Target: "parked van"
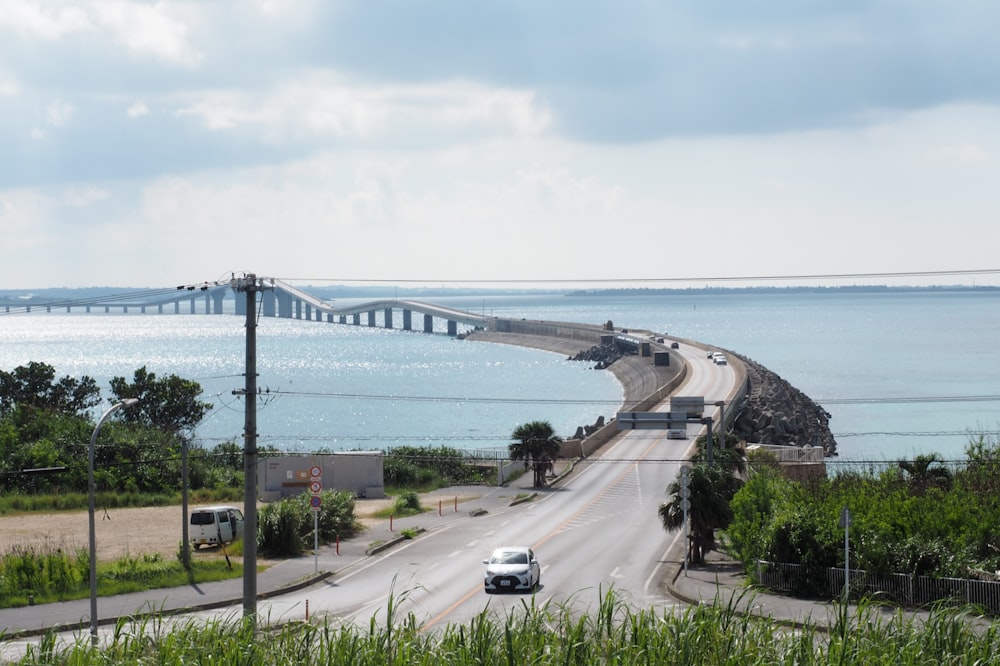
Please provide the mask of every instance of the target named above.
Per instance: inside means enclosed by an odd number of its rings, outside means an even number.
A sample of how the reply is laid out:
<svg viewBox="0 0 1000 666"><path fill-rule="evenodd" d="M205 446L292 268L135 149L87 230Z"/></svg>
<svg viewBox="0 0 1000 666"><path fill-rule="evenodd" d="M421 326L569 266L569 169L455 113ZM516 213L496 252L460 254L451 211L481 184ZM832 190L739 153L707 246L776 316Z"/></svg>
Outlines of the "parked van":
<svg viewBox="0 0 1000 666"><path fill-rule="evenodd" d="M202 546L216 546L234 541L243 537L244 529L244 516L239 508L225 505L192 509L190 517L190 523L189 536L195 551Z"/></svg>

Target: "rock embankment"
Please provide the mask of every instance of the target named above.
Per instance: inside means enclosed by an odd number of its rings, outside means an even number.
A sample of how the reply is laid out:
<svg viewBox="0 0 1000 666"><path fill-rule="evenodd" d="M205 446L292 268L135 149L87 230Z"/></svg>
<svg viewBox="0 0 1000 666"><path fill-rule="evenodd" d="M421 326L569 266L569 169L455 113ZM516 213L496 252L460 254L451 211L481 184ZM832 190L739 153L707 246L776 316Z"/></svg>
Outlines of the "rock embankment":
<svg viewBox="0 0 1000 666"><path fill-rule="evenodd" d="M594 369L606 369L616 361L630 354L617 345L612 344L594 345L586 350L579 351L574 355L569 358L569 360L591 362L595 363Z"/></svg>
<svg viewBox="0 0 1000 666"><path fill-rule="evenodd" d="M829 428L830 414L806 395L773 372L753 361L737 354L746 367L750 382L751 392L744 409L733 424L734 433L749 444L784 446L822 446L826 456L836 455L836 442Z"/></svg>

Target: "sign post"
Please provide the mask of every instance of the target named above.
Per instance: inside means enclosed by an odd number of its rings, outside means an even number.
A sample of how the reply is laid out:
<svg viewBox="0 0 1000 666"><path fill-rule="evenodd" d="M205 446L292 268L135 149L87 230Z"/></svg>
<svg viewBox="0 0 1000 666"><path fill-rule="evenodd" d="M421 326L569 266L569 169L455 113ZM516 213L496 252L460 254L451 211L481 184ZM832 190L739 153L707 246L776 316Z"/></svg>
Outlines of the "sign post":
<svg viewBox="0 0 1000 666"><path fill-rule="evenodd" d="M846 505L842 510L839 522L839 526L844 529L845 557L845 574L844 597L845 605L849 600L849 531L852 521L852 517L849 509Z"/></svg>
<svg viewBox="0 0 1000 666"><path fill-rule="evenodd" d="M312 465L310 469L310 483L309 485L311 494L310 505L314 518L314 572L318 572L318 545L319 547L318 531L319 527L318 522L319 513L321 506L322 478L322 469L320 465Z"/></svg>

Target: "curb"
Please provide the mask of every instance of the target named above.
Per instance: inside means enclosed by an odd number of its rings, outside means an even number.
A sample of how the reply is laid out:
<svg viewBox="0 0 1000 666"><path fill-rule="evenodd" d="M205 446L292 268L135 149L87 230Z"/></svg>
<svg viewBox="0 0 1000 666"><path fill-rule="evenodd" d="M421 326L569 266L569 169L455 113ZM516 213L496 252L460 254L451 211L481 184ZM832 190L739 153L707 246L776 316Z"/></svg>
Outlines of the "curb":
<svg viewBox="0 0 1000 666"><path fill-rule="evenodd" d="M365 551L365 555L369 556L378 554L404 541L412 540L413 536L405 535L401 534L401 535L390 540L374 545L370 545ZM417 527L412 530L417 536L426 532L426 529Z"/></svg>
<svg viewBox="0 0 1000 666"><path fill-rule="evenodd" d="M137 612L129 615L128 619L133 621L153 617L173 616L194 611L211 610L242 603L243 597L219 600L169 609L158 609L145 612ZM65 631L81 631L90 628L90 621L75 623L56 625L44 628L12 631L3 635L6 639L38 636ZM256 598L262 600L303 589L331 577L333 572L323 571L297 582L272 590L258 594ZM97 626L105 626L117 624L123 618L116 617L112 618L98 619Z"/></svg>

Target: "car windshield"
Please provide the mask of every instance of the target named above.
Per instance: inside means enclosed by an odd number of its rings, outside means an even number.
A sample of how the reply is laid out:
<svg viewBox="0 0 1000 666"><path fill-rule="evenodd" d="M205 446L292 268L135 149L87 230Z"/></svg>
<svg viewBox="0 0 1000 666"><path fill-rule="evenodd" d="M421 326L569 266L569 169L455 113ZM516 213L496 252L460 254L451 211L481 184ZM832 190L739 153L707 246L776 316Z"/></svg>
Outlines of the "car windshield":
<svg viewBox="0 0 1000 666"><path fill-rule="evenodd" d="M499 564L527 564L528 561L526 553L517 551L506 551L495 554L490 563Z"/></svg>

